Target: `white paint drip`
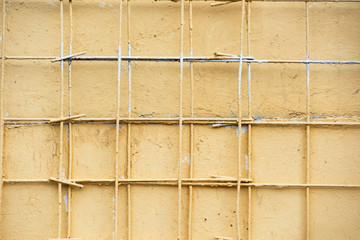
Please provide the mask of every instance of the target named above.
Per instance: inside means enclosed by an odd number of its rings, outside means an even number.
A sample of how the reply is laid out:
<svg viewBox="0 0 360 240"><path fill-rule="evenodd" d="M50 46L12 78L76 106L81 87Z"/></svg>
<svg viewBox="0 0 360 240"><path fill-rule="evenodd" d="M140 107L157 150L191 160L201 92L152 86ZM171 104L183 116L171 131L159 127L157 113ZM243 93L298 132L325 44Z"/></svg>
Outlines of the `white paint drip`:
<svg viewBox="0 0 360 240"><path fill-rule="evenodd" d="M246 125L242 125L241 128L241 135L243 136L248 129L248 126Z"/></svg>
<svg viewBox="0 0 360 240"><path fill-rule="evenodd" d="M65 179L66 181L65 168L63 168L62 175L62 179Z"/></svg>
<svg viewBox="0 0 360 240"><path fill-rule="evenodd" d="M66 211L67 213L68 211L68 190L64 196L64 200Z"/></svg>
<svg viewBox="0 0 360 240"><path fill-rule="evenodd" d="M187 156L185 156L185 157L182 161L182 163L187 162L190 167L191 161L190 153L189 152Z"/></svg>
<svg viewBox="0 0 360 240"><path fill-rule="evenodd" d="M246 162L245 160L245 166L246 170L249 170L249 159L247 154L245 154L245 158Z"/></svg>
<svg viewBox="0 0 360 240"><path fill-rule="evenodd" d="M104 1L102 2L97 6L102 7L104 8L106 5L106 3Z"/></svg>
<svg viewBox="0 0 360 240"><path fill-rule="evenodd" d="M47 0L47 2L50 6L51 4L51 7L56 7L56 4L54 4L58 1L56 0Z"/></svg>

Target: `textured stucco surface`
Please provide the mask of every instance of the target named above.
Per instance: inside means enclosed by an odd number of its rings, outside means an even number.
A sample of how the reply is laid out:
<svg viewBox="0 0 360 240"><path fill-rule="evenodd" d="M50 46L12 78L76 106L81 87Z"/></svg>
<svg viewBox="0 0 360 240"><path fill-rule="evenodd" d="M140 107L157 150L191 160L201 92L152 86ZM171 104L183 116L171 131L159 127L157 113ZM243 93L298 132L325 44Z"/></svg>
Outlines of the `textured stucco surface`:
<svg viewBox="0 0 360 240"><path fill-rule="evenodd" d="M4 183L0 230L0 240L47 239L56 237L58 207L57 183L30 184L8 184ZM252 126L252 177L254 183L306 183L306 126ZM60 64L47 61L23 61L7 60L5 64L5 97L4 112L7 117L60 117ZM305 3L274 3L252 2L251 7L251 55L258 59L306 59ZM60 5L58 0L7 0L6 56L58 56L60 52ZM297 64L251 64L252 118L306 118L306 66ZM309 3L309 35L310 60L360 60L360 3ZM5 125L4 179L33 179L57 177L59 156L59 124L28 126ZM194 131L194 156L190 159L190 127L186 124L183 129L182 167L183 177L189 177L189 162L194 161L194 178L207 178L213 175L237 176L237 139L242 138L242 177L248 178L248 128L226 127L218 128L196 125ZM311 127L310 140L310 183L360 184L360 129L356 127L319 127ZM305 239L306 223L306 189L276 189L252 188L252 240ZM180 2L154 2L145 0L131 2L131 54L135 56L180 56ZM310 111L313 119L328 117L354 117L358 119L360 115L360 65L310 65ZM132 97L131 108L133 117L176 117L179 113L179 63L132 62ZM356 189L310 189L310 240L355 239L360 237L360 191ZM177 178L178 126L157 124L131 126L131 178ZM66 212L72 211L72 236L88 240L112 240L115 213L113 185L85 184L84 189L74 189L71 197L72 209L67 209L67 188L62 191L62 234L66 236ZM88 117L116 117L117 62L72 62L71 114L84 114ZM118 1L110 0L73 0L74 52L86 51L88 56L116 56L118 47ZM134 240L177 239L177 188L170 186L132 186L132 236ZM210 7L210 2L194 2L193 17L194 56L212 56L214 52L239 54L241 3ZM194 63L194 114L198 117L237 117L237 93L238 63ZM72 179L111 179L115 173L115 124L72 124L73 150ZM193 187L193 240L210 240L217 236L236 237L236 189ZM127 187L119 186L118 239L127 240ZM120 126L119 143L119 177L126 178L127 156L127 124ZM121 117L128 115L128 64L124 61L121 66ZM241 192L241 238L247 240L248 216L248 188L242 187ZM183 101L184 115L190 117L190 72L188 63L184 63ZM188 187L182 187L182 235L186 240L188 225ZM242 116L248 118L247 65L244 63L242 87ZM69 7L64 1L64 50L66 56L69 50ZM68 179L68 133L64 126L64 155L62 172ZM184 55L189 56L188 8L186 3L185 18ZM124 8L122 50L127 55L127 14ZM65 90L64 115L68 115L68 94ZM247 28L245 27L244 49L247 49ZM65 64L65 79L69 75Z"/></svg>

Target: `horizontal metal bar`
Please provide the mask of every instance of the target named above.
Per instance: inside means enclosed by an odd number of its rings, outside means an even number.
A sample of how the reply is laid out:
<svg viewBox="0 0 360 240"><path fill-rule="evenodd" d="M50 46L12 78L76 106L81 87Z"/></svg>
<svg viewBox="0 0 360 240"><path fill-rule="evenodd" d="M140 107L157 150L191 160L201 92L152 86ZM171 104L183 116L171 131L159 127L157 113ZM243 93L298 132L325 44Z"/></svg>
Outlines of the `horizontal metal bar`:
<svg viewBox="0 0 360 240"><path fill-rule="evenodd" d="M250 179L241 179L241 186L244 187L272 188L304 188L308 187L315 188L360 188L360 184L308 184L286 183L256 183L250 182L249 183ZM237 182L232 179L228 179L216 182L217 181L210 181L210 179L204 180L206 179L182 179L182 185L187 186L224 187L237 187ZM178 186L178 179L119 179L119 183L122 185L126 185L130 184L135 185L143 185ZM72 179L65 181L70 181L82 183L99 184L111 184L116 181L113 179ZM47 183L51 181L48 179L3 179L4 183L8 183L12 184L17 183Z"/></svg>
<svg viewBox="0 0 360 240"><path fill-rule="evenodd" d="M297 2L359 2L360 0L245 0L245 2L250 2L248 1L254 2L252 1L259 2ZM203 2L229 2L241 2L241 0L194 0L192 1ZM169 1L176 2L180 0L154 0L157 1Z"/></svg>
<svg viewBox="0 0 360 240"><path fill-rule="evenodd" d="M275 60L267 59L257 60L252 57L243 57L243 62L250 63L279 63L284 64L284 63L307 64L320 64L349 65L353 65L360 64L360 61L354 60L355 61L323 60ZM180 57L159 57L137 56L122 56L121 59L123 61L139 61L162 62L180 62ZM184 62L239 62L241 57L232 57L227 56L223 57L183 57ZM118 56L89 56L79 57L80 56L67 59L70 61L118 61ZM48 57L38 56L40 57L32 56L6 56L4 60L52 60L56 57ZM70 58L68 56L63 58Z"/></svg>
<svg viewBox="0 0 360 240"><path fill-rule="evenodd" d="M322 126L320 125L329 126L360 126L360 118L324 118L324 120L320 120L318 119L307 122L303 120L295 119L268 119L264 118L260 120L258 120L251 118L242 118L241 120L242 124L259 125L291 125L296 126L311 125L316 126L314 125ZM229 126L238 124L238 118L183 118L183 124L189 124L210 125L215 128ZM179 123L179 118L119 118L120 123L149 124L166 124L170 125ZM51 118L5 118L5 124L11 124L24 125L38 123L47 124L54 120ZM114 118L86 118L68 119L68 118L63 121L67 120L73 123L115 123L116 119Z"/></svg>

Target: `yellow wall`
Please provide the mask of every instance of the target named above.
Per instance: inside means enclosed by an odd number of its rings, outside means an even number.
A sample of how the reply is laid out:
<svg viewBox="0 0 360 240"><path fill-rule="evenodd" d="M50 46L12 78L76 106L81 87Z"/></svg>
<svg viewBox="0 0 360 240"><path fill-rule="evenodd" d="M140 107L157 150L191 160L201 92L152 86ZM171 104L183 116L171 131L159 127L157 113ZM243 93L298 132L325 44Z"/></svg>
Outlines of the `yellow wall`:
<svg viewBox="0 0 360 240"><path fill-rule="evenodd" d="M194 130L194 155L190 158L190 127L187 123L183 128L181 158L182 178L188 178L192 160L194 178L209 178L213 175L237 177L238 136L242 142L241 164L242 178L251 178L253 183L306 184L306 125L252 125L251 130L251 164L252 176L249 176L249 125L213 128L209 125L195 125ZM306 118L306 66L302 64L251 64L251 114L248 110L247 64L244 63L242 74L242 116L274 121L278 118L301 121ZM240 196L241 238L248 239L248 217L250 213L251 237L255 240L306 239L306 188L274 188L252 187L249 209L248 187L242 187ZM119 186L118 199L119 208L116 215L114 184L85 184L83 189L73 188L70 200L65 185L62 190L62 237L67 237L67 229L71 227L71 237L87 240L114 239L114 218L118 216L118 239L128 239L127 186ZM5 60L4 96L4 113L7 118L58 118L60 114L60 64L44 60L9 60ZM58 200L57 183L3 183L2 196L0 239L5 240L57 238L58 230ZM251 7L251 19L250 55L258 59L306 60L306 3L276 3L252 2ZM5 56L60 56L60 2L56 0L7 0ZM14 125L5 125L3 171L4 179L46 179L59 176L60 124ZM309 59L314 60L360 60L360 3L309 3ZM358 126L310 126L310 184L360 184L360 130ZM335 117L340 121L360 121L360 65L310 65L310 114L313 122ZM69 176L69 147L68 128L64 125L62 174L69 179L115 179L116 127L113 123L72 124L72 176ZM132 56L180 56L180 2L154 1L131 1L130 34ZM360 188L309 188L310 240L358 239L360 235ZM179 113L179 63L132 62L131 117L177 117ZM150 124L131 124L131 178L177 178L179 134L178 125ZM73 61L71 72L71 115L84 114L89 118L115 118L117 99L117 62L85 62ZM178 194L176 186L133 185L131 189L131 235L134 240L177 239ZM73 4L73 53L86 51L86 56L118 56L118 16L119 2L112 0L75 0ZM211 2L193 2L193 56L213 56L214 52L240 54L241 2L211 8ZM194 113L197 118L208 117L236 118L238 110L237 86L239 63L194 63ZM193 187L192 208L192 239L197 240L214 239L215 235L236 238L236 187L228 188ZM127 153L128 129L126 124L121 124L119 135L119 178L127 178ZM128 63L122 61L120 117L128 117ZM183 115L190 118L190 63L184 63L183 100ZM188 239L189 187L183 187L181 229L183 239ZM64 1L64 55L68 55L70 40L69 3ZM189 6L185 3L184 56L190 56L189 21ZM124 1L121 47L123 55L127 55L127 5ZM65 63L65 94L64 115L68 116L68 67ZM244 22L244 56L248 55L248 28ZM66 224L69 209L71 213L71 225Z"/></svg>

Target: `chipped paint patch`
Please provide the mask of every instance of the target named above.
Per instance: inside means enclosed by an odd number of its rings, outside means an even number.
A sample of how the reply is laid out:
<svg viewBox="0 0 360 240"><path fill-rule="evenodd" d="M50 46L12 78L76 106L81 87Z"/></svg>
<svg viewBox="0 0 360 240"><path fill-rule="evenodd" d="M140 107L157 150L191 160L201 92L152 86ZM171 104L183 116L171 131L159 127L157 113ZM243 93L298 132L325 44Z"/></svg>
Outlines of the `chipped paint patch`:
<svg viewBox="0 0 360 240"><path fill-rule="evenodd" d="M246 170L249 170L249 159L247 154L245 154L245 166Z"/></svg>
<svg viewBox="0 0 360 240"><path fill-rule="evenodd" d="M243 136L244 135L247 130L248 132L248 126L246 125L242 125L241 128L241 135Z"/></svg>
<svg viewBox="0 0 360 240"><path fill-rule="evenodd" d="M67 213L69 209L68 208L68 198L69 200L68 195L68 190L67 190L65 195L64 196L64 202L66 210Z"/></svg>
<svg viewBox="0 0 360 240"><path fill-rule="evenodd" d="M98 6L103 8L107 5L106 4L104 1L100 3L99 2Z"/></svg>
<svg viewBox="0 0 360 240"><path fill-rule="evenodd" d="M185 156L185 157L182 161L182 163L187 162L187 163L190 167L191 161L190 153L189 152L187 156Z"/></svg>

